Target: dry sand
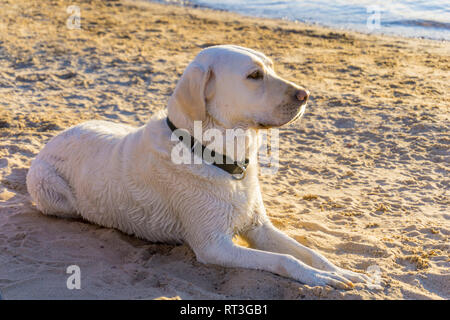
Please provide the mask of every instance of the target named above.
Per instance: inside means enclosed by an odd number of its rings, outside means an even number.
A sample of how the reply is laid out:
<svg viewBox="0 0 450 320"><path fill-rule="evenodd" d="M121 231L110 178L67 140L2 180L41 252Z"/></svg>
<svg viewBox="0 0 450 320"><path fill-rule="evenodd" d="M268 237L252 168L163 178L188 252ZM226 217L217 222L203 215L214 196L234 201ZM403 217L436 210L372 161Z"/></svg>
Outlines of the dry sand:
<svg viewBox="0 0 450 320"><path fill-rule="evenodd" d="M449 168L450 44L445 42L366 35L276 20L249 18L230 13L145 3L118 1L76 1L81 8L81 30L69 30L66 25L68 1L0 0L0 292L4 299L145 298L167 297L224 299L231 298L258 299L450 299L449 220ZM302 120L280 130L280 168L277 175L261 175L264 202L274 224L302 243L321 252L341 267L362 271L374 265L380 267L382 290L372 290L361 286L349 291L307 286L266 272L208 266L198 263L189 247L154 244L84 222L47 217L34 208L26 191L25 178L30 162L49 139L65 128L89 119L102 119L142 126L157 111L163 108L185 66L205 46L226 43L242 45L262 51L272 58L280 75L308 88L312 92L311 102ZM82 275L81 290L68 290L66 268L72 264L80 265Z"/></svg>

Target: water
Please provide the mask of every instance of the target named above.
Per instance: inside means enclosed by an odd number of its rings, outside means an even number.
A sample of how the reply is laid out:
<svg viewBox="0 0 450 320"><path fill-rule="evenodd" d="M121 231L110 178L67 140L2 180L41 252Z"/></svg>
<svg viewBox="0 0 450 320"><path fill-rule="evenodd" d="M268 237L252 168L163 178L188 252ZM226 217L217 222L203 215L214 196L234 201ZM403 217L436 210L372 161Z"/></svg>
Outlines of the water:
<svg viewBox="0 0 450 320"><path fill-rule="evenodd" d="M223 1L211 0L189 0L188 3L213 8L237 12L246 15L273 18L279 18L310 23L316 23L336 28L349 29L369 33L380 33L411 37L421 37L439 40L450 40L450 0L387 0L383 1L371 0L337 0L333 1L317 0L293 0L287 1L265 0L227 0Z"/></svg>

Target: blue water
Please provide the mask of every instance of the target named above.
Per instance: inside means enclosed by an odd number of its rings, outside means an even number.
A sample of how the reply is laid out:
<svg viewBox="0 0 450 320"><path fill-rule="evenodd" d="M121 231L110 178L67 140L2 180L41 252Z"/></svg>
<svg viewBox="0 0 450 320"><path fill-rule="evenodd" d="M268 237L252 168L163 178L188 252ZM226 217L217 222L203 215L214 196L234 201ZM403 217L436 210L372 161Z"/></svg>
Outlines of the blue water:
<svg viewBox="0 0 450 320"><path fill-rule="evenodd" d="M218 1L214 0L190 0L182 2L218 9L232 11L247 15L272 18L279 18L310 23L316 23L336 28L349 29L367 33L380 33L411 37L421 37L439 40L450 40L450 0L386 0L382 1L372 0L337 0L333 1L317 0L292 0L288 1L266 0L251 0L247 1L239 0Z"/></svg>

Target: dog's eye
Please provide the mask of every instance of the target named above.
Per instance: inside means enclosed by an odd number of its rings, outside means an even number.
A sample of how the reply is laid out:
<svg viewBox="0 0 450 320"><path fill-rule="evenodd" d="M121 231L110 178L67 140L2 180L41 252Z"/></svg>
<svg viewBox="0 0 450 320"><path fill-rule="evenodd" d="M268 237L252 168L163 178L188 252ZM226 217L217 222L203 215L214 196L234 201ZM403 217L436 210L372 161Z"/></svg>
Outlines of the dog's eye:
<svg viewBox="0 0 450 320"><path fill-rule="evenodd" d="M251 73L246 77L249 79L257 80L262 79L263 79L263 73L259 70L255 70L255 71Z"/></svg>

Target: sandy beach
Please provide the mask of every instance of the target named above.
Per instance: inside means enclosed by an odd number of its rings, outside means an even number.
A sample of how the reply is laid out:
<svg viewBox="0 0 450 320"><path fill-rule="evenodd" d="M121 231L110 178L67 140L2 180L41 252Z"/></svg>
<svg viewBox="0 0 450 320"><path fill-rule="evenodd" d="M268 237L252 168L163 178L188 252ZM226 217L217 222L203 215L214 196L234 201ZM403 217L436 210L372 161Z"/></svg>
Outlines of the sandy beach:
<svg viewBox="0 0 450 320"><path fill-rule="evenodd" d="M450 299L450 165L450 42L369 35L279 20L252 18L226 12L134 1L76 1L81 10L81 29L69 29L67 25L69 1L0 0L0 294L3 299L153 299L161 297L188 299ZM42 215L34 206L27 192L25 179L30 163L49 139L70 126L92 119L102 119L138 126L144 125L152 115L164 108L183 70L201 49L216 44L235 44L259 50L272 58L279 75L310 90L311 98L305 114L301 120L280 129L280 166L276 175L260 175L266 209L274 225L305 245L320 252L340 267L379 275L380 291L361 285L347 291L326 287L312 287L263 271L226 268L198 263L189 247L152 243L79 220L66 220ZM81 270L81 290L68 290L66 267L77 264Z"/></svg>

